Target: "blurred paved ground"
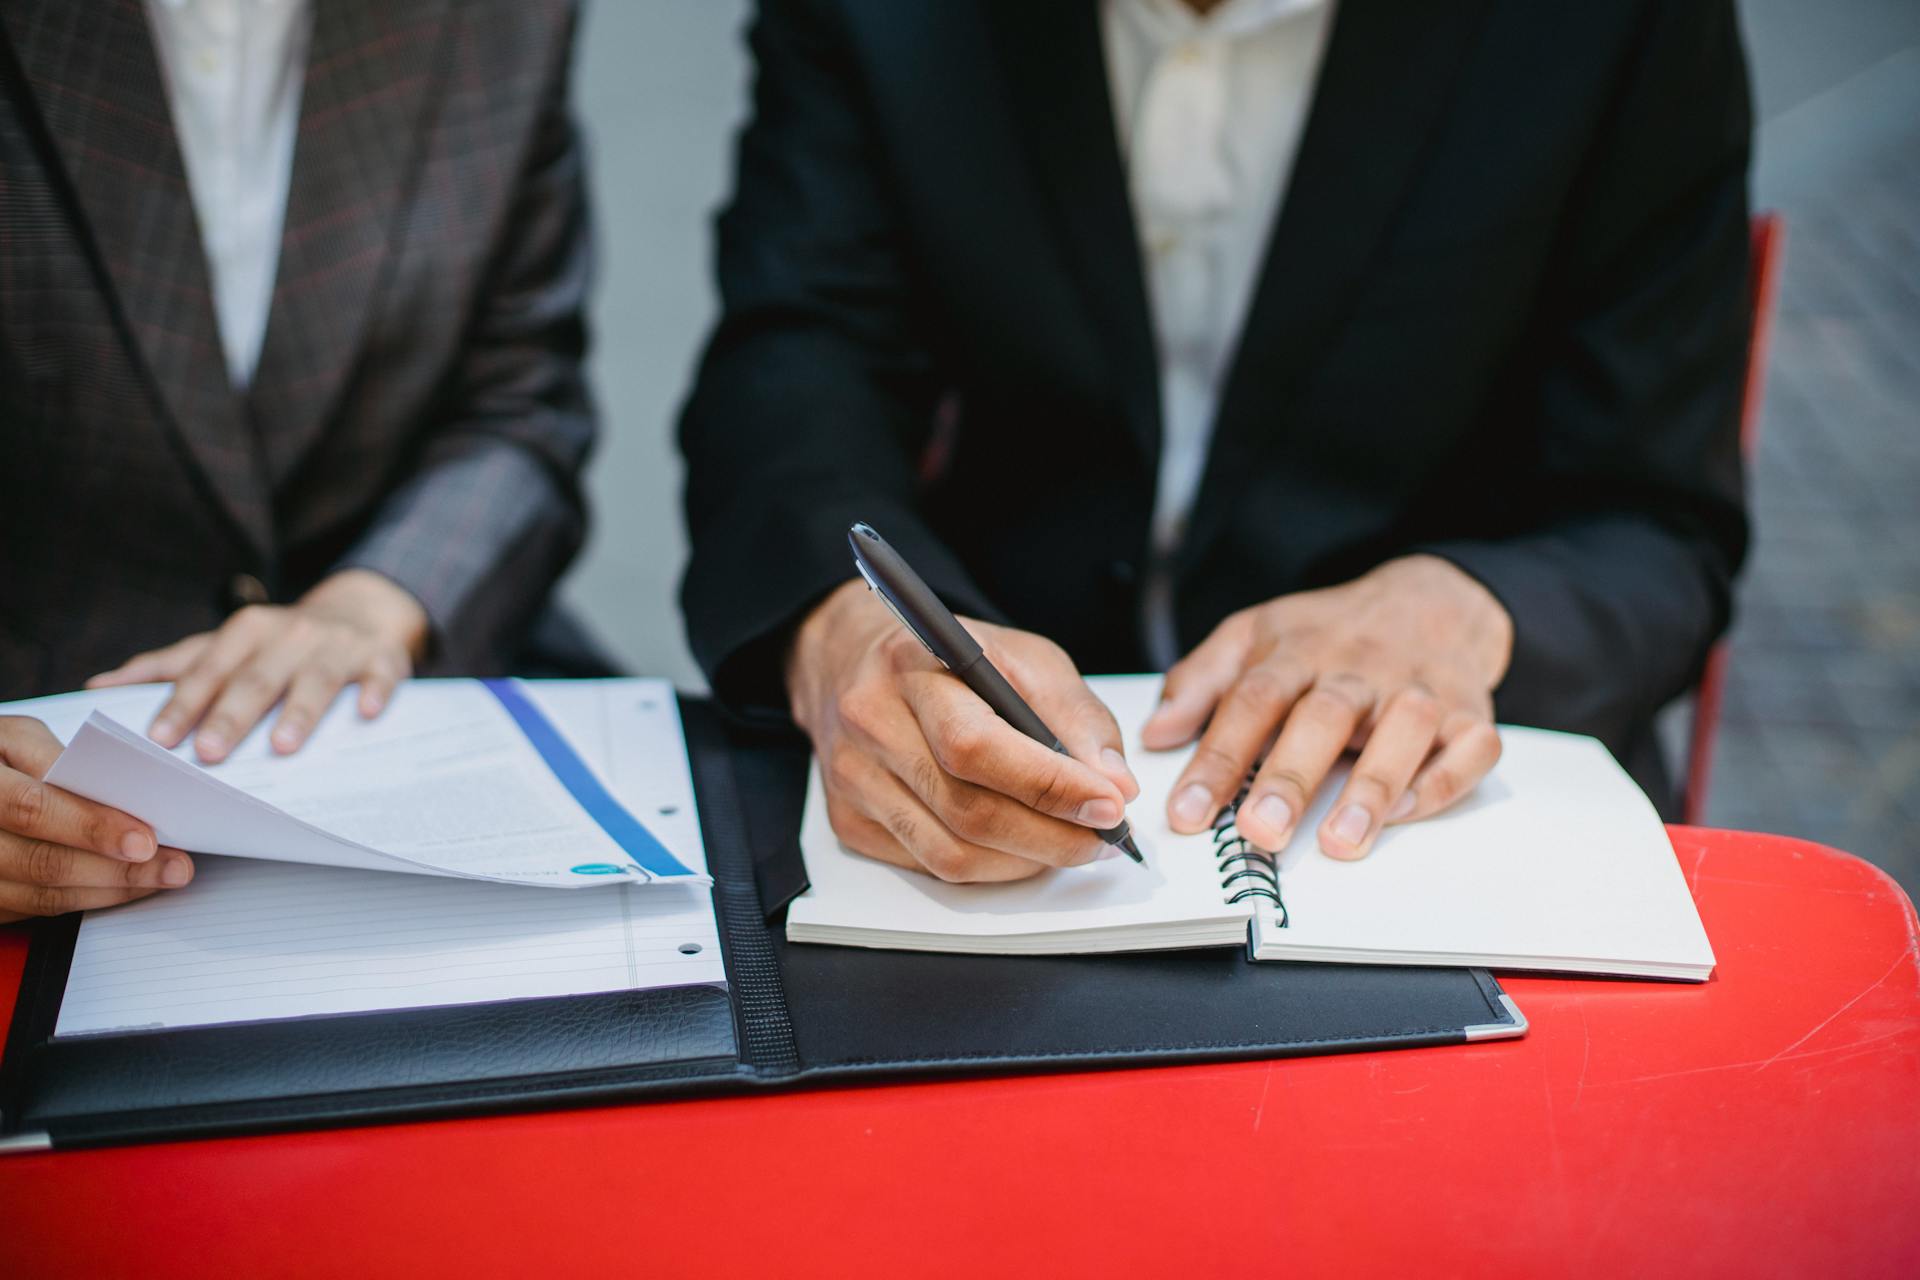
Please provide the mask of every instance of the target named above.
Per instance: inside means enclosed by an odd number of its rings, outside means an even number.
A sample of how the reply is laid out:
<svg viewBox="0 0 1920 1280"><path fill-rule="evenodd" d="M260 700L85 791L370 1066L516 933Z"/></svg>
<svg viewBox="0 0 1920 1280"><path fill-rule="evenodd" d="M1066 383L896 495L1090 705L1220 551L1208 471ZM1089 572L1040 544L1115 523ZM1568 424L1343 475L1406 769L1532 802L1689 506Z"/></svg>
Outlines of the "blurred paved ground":
<svg viewBox="0 0 1920 1280"><path fill-rule="evenodd" d="M1788 222L1786 251L1752 494L1758 542L1741 589L1721 740L1706 820L1715 825L1784 832L1831 843L1877 862L1920 897L1920 5L1750 0L1744 5L1761 117L1755 205L1780 210Z"/></svg>
<svg viewBox="0 0 1920 1280"><path fill-rule="evenodd" d="M1788 250L1754 493L1760 540L1745 583L1709 821L1721 825L1788 832L1848 848L1889 868L1920 897L1920 0L1740 0L1753 61L1759 121L1756 203L1787 214ZM746 0L601 0L587 8L577 96L593 150L603 250L594 375L607 416L607 439L590 480L597 511L594 539L567 592L627 664L698 689L701 679L686 652L673 591L684 553L670 425L712 308L707 217L726 187L732 131L743 109L747 67L739 38Z"/></svg>

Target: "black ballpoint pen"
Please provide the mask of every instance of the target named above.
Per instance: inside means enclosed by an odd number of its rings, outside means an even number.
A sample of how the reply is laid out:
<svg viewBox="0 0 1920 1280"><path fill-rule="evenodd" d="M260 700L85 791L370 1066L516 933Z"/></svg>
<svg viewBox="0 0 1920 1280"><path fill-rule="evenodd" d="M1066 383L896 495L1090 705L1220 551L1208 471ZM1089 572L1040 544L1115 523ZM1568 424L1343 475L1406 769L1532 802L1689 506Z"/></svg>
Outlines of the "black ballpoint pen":
<svg viewBox="0 0 1920 1280"><path fill-rule="evenodd" d="M855 523L848 536L855 562L863 579L896 617L945 667L968 685L999 717L1030 738L1065 756L1066 748L984 654L980 646L904 559L868 524ZM1124 816L1119 824L1097 834L1138 863L1144 862Z"/></svg>

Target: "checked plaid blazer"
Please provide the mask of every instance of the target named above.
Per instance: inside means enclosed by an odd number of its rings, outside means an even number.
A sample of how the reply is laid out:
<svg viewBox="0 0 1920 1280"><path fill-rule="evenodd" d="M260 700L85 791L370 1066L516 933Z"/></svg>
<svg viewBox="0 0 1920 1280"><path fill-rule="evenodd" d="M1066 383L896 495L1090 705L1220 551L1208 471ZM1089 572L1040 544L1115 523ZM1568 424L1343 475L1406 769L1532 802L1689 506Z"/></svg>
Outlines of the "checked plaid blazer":
<svg viewBox="0 0 1920 1280"><path fill-rule="evenodd" d="M6 0L0 7L0 699L63 690L139 651L213 627L241 603L290 600L337 567L377 569L419 597L435 626L427 672L486 674L512 664L585 529L578 475L596 428L581 369L589 246L581 155L566 103L574 7L566 0L317 0L278 272L260 364L250 388L236 392L225 368L196 218L141 0Z"/></svg>

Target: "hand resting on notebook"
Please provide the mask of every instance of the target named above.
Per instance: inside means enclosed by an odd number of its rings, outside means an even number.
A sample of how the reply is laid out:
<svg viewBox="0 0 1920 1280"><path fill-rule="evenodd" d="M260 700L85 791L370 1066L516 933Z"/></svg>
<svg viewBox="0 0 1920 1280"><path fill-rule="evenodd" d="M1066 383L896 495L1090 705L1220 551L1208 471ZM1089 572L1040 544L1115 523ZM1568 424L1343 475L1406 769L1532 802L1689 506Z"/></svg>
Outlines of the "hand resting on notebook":
<svg viewBox="0 0 1920 1280"><path fill-rule="evenodd" d="M192 878L192 861L182 852L157 847L152 828L120 811L91 802L40 781L63 749L60 741L37 719L0 715L0 922L114 905L187 883Z"/></svg>
<svg viewBox="0 0 1920 1280"><path fill-rule="evenodd" d="M794 716L811 738L821 766L830 823L841 842L858 853L954 881L1020 880L1052 866L1077 866L1100 856L1104 845L1094 831L1116 825L1139 789L1124 761L1120 730L1060 647L1037 635L963 619L995 664L1072 753L1072 759L1049 750L998 718L978 696L945 670L856 579L829 596L802 622L787 659L786 680Z"/></svg>
<svg viewBox="0 0 1920 1280"><path fill-rule="evenodd" d="M1256 761L1264 759L1236 819L1240 834L1260 848L1281 850L1333 765L1350 747L1361 751L1350 778L1316 834L1324 853L1352 859L1368 853L1384 825L1429 817L1472 790L1499 759L1500 745L1492 720L1492 692L1506 670L1512 647L1512 621L1490 591L1446 560L1418 555L1395 559L1341 586L1286 596L1234 613L1168 674L1160 707L1142 729L1142 742L1150 749L1170 749L1201 735L1198 749L1168 797L1169 823L1178 832L1199 832L1235 797Z"/></svg>

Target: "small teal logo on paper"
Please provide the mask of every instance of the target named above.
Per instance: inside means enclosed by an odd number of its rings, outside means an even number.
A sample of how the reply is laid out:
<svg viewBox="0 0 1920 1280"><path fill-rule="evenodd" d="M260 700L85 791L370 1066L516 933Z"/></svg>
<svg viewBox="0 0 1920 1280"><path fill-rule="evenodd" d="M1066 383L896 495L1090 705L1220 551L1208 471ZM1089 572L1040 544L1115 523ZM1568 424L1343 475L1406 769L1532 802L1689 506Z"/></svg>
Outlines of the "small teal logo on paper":
<svg viewBox="0 0 1920 1280"><path fill-rule="evenodd" d="M573 866L570 870L575 874L586 875L619 875L624 873L624 869L617 865L602 863L592 863Z"/></svg>

